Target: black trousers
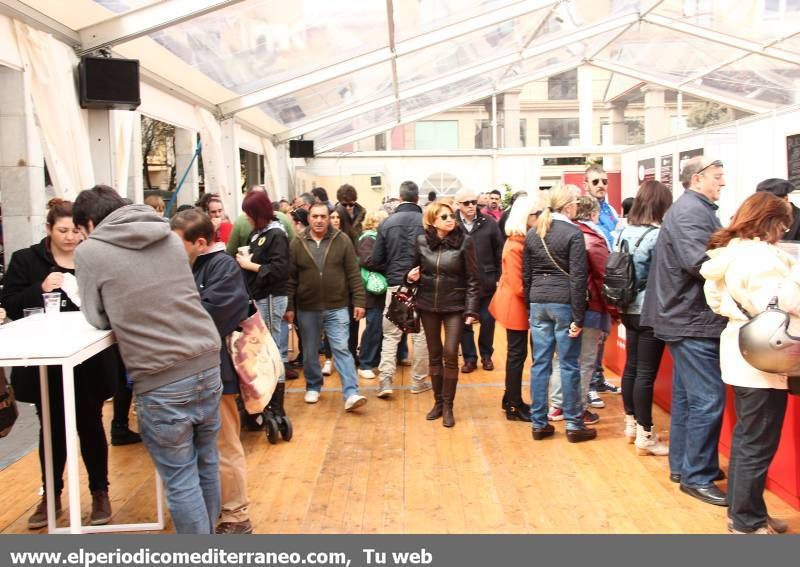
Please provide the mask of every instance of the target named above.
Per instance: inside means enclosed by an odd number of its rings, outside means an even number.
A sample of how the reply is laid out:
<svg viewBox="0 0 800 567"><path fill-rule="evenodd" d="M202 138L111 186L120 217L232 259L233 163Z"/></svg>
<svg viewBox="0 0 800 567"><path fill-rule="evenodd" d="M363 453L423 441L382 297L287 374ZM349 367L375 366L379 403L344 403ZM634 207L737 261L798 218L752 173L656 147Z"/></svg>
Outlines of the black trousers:
<svg viewBox="0 0 800 567"><path fill-rule="evenodd" d="M82 395L76 392L75 402L77 431L79 439L82 458L88 473L90 491L106 490L108 486L108 448L102 418L102 409L104 401L100 396ZM49 377L49 387L51 430L53 457L54 489L57 494L63 490L63 474L66 463L66 441L62 380ZM41 400L35 403L40 425L39 440L39 456L41 471L42 485L46 484L44 443L42 427L42 413Z"/></svg>
<svg viewBox="0 0 800 567"><path fill-rule="evenodd" d="M787 402L787 390L782 390L734 386L735 404L737 419L733 434L729 466L728 499L729 503L728 514L736 530L750 532L767 525L767 510L763 495L768 469L778 448Z"/></svg>
<svg viewBox="0 0 800 567"><path fill-rule="evenodd" d="M640 315L633 315L623 314L622 320L626 330L626 363L621 382L624 411L628 415L634 415L638 424L649 430L653 426L652 416L653 388L665 345L663 341L655 337L652 328L640 324Z"/></svg>
<svg viewBox="0 0 800 567"><path fill-rule="evenodd" d="M529 330L515 330L507 329L506 385L506 390L509 396L509 401L518 402L522 402L521 391L521 387L524 365L528 352L528 347L529 341L528 336Z"/></svg>
<svg viewBox="0 0 800 567"><path fill-rule="evenodd" d="M120 428L124 428L128 427L129 421L129 414L132 401L132 390L128 387L126 374L124 366L120 362L119 371L117 375L117 387L113 399L113 411L112 426L116 426Z"/></svg>
<svg viewBox="0 0 800 567"><path fill-rule="evenodd" d="M448 376L458 376L458 353L464 325L464 315L463 311L451 313L441 313L419 310L420 316L425 333L428 348L429 364L432 376L439 369L443 368L449 370L444 372ZM442 329L444 329L444 343L442 339Z"/></svg>

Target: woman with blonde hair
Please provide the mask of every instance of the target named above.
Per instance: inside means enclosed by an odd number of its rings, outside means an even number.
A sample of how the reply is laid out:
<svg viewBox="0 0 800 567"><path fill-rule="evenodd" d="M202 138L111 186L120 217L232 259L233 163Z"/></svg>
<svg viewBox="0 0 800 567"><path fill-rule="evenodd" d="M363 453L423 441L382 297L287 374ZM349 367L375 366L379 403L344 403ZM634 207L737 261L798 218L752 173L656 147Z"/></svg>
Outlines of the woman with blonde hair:
<svg viewBox="0 0 800 567"><path fill-rule="evenodd" d="M507 348L505 386L502 402L502 407L508 420L530 422L530 406L523 401L521 391L523 366L528 353L528 342L529 324L527 316L528 305L525 298L522 274L524 245L527 231L535 226L542 210L539 195L532 197L520 196L513 203L505 224L505 231L507 238L502 251L502 270L496 291L489 306L489 310L495 320L506 328L507 340Z"/></svg>
<svg viewBox="0 0 800 567"><path fill-rule="evenodd" d="M458 353L464 325L474 324L478 319L480 296L480 279L474 243L462 230L456 221L454 210L449 204L437 201L427 207L423 214L425 233L416 237L414 266L405 277L410 282L418 282L416 301L428 346L429 370L433 385L435 404L425 419L432 420L442 418L444 427L454 427L453 403L459 378ZM444 344L441 336L444 329Z"/></svg>
<svg viewBox="0 0 800 567"><path fill-rule="evenodd" d="M159 196L155 195L150 195L144 199L144 204L152 207L155 211L163 216L166 207L164 201Z"/></svg>
<svg viewBox="0 0 800 567"><path fill-rule="evenodd" d="M560 363L563 395L563 411L566 422L566 434L569 442L587 441L596 437L596 430L584 427L581 410L579 358L581 344L580 337L586 311L587 259L583 233L571 220L575 217L580 191L575 185L558 185L549 192L535 230L528 231L525 242L523 269L524 292L529 305L529 320L533 345L533 363L531 371L531 418L533 440L541 440L554 435L554 427L547 422L548 390L554 355L557 350Z"/></svg>
<svg viewBox="0 0 800 567"><path fill-rule="evenodd" d="M372 369L379 367L382 341L382 321L386 295L385 291L381 294L374 294L367 291L365 323L365 329L361 337L358 354L358 375L366 379L374 379L376 376ZM389 215L385 211L381 210L366 214L362 224L363 231L356 243L356 251L359 258L359 262L362 267L367 263L372 254L375 244L378 226Z"/></svg>

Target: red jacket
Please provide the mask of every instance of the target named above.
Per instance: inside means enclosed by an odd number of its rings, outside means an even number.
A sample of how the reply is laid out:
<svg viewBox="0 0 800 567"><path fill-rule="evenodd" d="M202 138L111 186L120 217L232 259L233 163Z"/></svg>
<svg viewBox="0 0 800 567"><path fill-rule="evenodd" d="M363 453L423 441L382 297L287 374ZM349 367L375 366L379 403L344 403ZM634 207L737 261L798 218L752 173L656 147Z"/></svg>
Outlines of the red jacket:
<svg viewBox="0 0 800 567"><path fill-rule="evenodd" d="M521 236L510 236L506 241L502 253L502 269L497 289L489 306L489 311L498 323L510 330L529 330L527 299L524 296L522 273L524 245L525 238Z"/></svg>
<svg viewBox="0 0 800 567"><path fill-rule="evenodd" d="M608 245L603 235L582 222L576 220L576 224L583 233L587 252L588 272L587 290L589 297L587 310L603 313L611 312L601 292L604 278L606 265L609 254Z"/></svg>

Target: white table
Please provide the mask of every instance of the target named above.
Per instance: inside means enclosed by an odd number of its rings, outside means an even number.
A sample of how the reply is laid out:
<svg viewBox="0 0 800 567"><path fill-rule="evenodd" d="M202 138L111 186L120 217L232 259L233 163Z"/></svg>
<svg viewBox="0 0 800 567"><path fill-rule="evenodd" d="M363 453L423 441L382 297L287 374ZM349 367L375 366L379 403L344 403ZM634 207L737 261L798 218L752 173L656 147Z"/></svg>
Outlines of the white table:
<svg viewBox="0 0 800 567"><path fill-rule="evenodd" d="M48 529L50 533L85 533L163 530L164 523L162 484L156 472L157 522L133 524L109 524L102 526L82 526L81 519L77 432L75 410L74 367L117 342L111 330L98 330L89 324L81 312L65 312L51 315L39 314L0 326L0 366L40 366L40 384L43 424L50 424L50 405L47 372L47 365L58 365L62 367L67 458L67 487L69 510L69 528L56 528L52 444L50 426L42 426L44 436Z"/></svg>

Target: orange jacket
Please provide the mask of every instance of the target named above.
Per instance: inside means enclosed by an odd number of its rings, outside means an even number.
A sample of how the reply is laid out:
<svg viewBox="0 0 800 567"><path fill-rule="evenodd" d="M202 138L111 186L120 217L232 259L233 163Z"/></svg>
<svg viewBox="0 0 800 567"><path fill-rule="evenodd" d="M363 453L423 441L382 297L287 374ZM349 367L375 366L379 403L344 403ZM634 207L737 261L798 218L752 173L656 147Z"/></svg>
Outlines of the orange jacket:
<svg viewBox="0 0 800 567"><path fill-rule="evenodd" d="M522 272L525 237L521 236L509 236L506 241L502 253L502 270L497 289L489 306L489 310L495 320L509 330L529 330L528 311L528 302L524 295Z"/></svg>

